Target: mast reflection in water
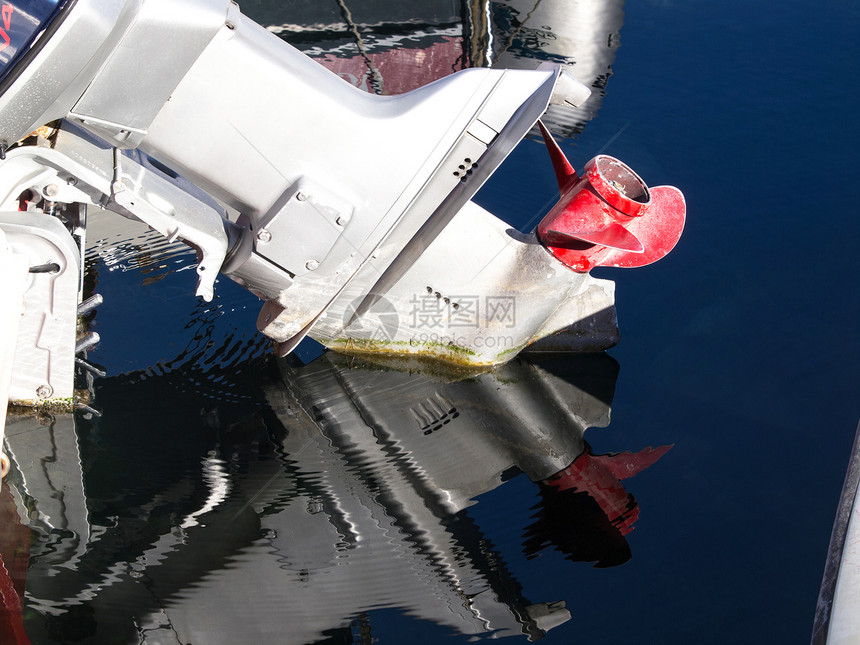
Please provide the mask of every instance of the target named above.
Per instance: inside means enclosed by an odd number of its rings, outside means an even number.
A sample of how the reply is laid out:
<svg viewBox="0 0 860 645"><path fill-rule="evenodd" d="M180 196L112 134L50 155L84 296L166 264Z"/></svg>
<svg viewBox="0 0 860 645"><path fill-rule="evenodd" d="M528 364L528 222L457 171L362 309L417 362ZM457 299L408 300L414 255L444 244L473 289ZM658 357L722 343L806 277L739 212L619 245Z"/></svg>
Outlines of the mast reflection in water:
<svg viewBox="0 0 860 645"><path fill-rule="evenodd" d="M534 514L519 543L528 558L551 546L571 560L612 567L631 558L625 537L639 514L636 502L620 482L654 463L669 447L612 455L592 455L583 436L586 427L607 425L618 365L607 354L519 359L494 371L456 375L412 370L326 353L305 366L293 361L265 365L261 359L195 374L195 367L97 380L96 400L104 416L88 420L59 417L44 425L23 418L12 425L8 443L15 462L3 515L23 518L33 536L28 565L19 522L4 522L4 561L20 591L26 574L23 621L32 643L256 643L371 642L375 609L392 608L463 634L524 635L533 641L571 617L563 598L529 598L511 565L521 554L504 552L471 512L480 496L524 473L540 493L536 508L493 507L499 516ZM228 371L234 387L250 395L200 408ZM22 620L6 614L8 629ZM18 560L6 559L18 546Z"/></svg>

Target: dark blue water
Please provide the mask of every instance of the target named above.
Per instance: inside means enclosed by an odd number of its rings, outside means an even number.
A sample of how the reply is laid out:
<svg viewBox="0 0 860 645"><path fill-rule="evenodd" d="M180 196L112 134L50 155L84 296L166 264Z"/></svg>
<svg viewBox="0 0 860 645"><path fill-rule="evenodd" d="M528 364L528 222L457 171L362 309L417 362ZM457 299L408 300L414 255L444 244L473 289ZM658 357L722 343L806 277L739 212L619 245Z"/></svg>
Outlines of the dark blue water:
<svg viewBox="0 0 860 645"><path fill-rule="evenodd" d="M210 305L193 298L193 255L157 245L147 255L128 248L91 262L91 278L107 299L92 322L104 340L90 357L109 372L92 384L101 419L76 417L78 464L62 491L66 526L33 515L24 623L32 643L406 643L466 642L498 636L517 643L538 634L526 607L563 600L572 617L546 633L548 643L808 643L834 514L860 412L860 297L856 253L860 239L855 193L860 9L855 2L825 7L808 1L723 3L654 1L627 4L606 93L590 121L560 143L577 168L600 151L621 158L652 185L675 184L685 193L689 217L682 241L666 259L645 269L595 272L615 281L622 342L605 356L545 362L518 361L497 374L468 379L434 372L402 375L378 364L360 364L318 352L310 343L278 371L253 327L259 302L223 278ZM481 192L479 202L514 225L525 229L557 191L544 146L531 140L523 143ZM555 490L544 476L555 467L532 432L549 413L560 457L583 448L593 457L672 446L633 477L579 482L579 492ZM419 409L436 400L423 444L412 440L396 410ZM262 19L273 5L252 2L243 10ZM474 429L457 435L447 431L469 420ZM51 474L50 454L32 461ZM555 407L550 391L560 392L568 408ZM457 503L457 490L477 504Z"/></svg>

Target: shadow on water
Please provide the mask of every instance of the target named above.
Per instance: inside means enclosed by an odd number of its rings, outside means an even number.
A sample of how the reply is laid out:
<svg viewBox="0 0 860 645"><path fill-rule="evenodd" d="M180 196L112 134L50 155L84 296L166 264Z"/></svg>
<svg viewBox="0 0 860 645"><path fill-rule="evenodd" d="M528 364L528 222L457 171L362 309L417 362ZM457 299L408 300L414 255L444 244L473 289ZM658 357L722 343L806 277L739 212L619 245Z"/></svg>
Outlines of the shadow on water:
<svg viewBox="0 0 860 645"><path fill-rule="evenodd" d="M4 544L20 555L8 568L20 594L26 576L22 621L32 643L151 643L350 642L356 633L373 634L374 610L393 609L461 634L525 635L532 640L571 618L563 598L529 599L513 565L551 548L570 560L608 567L625 562L632 554L625 538L638 515L638 505L621 482L657 461L668 447L611 455L593 455L583 435L587 427L607 425L618 366L608 355L523 357L493 371L450 374L423 364L393 366L327 353L308 364L260 359L208 370L205 378L186 367L154 373L136 372L97 381L95 394L102 418L20 418L10 426L9 445L15 463L2 513L19 521L4 523ZM517 554L486 531L471 510L483 495L519 477L528 477L538 498L534 507L503 506L493 512L529 518ZM224 401L208 392L225 372L245 396Z"/></svg>

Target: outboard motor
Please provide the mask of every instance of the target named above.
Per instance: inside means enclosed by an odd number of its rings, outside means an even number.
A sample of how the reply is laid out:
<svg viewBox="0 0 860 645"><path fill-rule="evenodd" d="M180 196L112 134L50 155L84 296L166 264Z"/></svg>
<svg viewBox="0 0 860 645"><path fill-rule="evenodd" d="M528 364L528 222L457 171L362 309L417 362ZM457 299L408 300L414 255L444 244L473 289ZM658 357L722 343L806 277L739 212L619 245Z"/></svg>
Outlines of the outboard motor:
<svg viewBox="0 0 860 645"><path fill-rule="evenodd" d="M400 96L373 96L356 89L246 17L228 0L125 0L109 3L92 0L5 0L0 3L0 221L11 254L25 257L30 268L9 396L20 402L72 397L71 376L76 347L75 326L88 206L141 220L170 240L181 240L198 251L196 294L210 300L220 271L265 300L257 326L286 355L307 335L341 350L417 354L470 365L500 364L530 345L553 349L600 350L617 342L612 283L586 274L595 265L638 266L662 257L677 241L684 223L684 199L676 189L650 189L621 163L599 156L580 181L547 131L543 130L562 190L561 201L535 233L519 235L470 199L551 104L579 106L591 92L551 63L534 70L468 69Z"/></svg>

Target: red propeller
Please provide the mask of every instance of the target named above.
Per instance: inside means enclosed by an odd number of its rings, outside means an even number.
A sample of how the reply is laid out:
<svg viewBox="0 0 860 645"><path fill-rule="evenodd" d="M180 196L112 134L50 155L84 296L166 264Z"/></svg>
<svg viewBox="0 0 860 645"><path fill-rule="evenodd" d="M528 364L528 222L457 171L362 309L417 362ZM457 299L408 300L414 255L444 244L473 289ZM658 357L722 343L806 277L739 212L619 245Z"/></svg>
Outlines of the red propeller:
<svg viewBox="0 0 860 645"><path fill-rule="evenodd" d="M537 227L537 236L555 257L576 271L585 273L595 266L638 267L655 262L670 252L679 239L684 227L686 207L683 195L677 188L669 186L649 188L639 176L619 160L606 155L599 155L587 163L582 178L577 174L545 126L539 121L539 126L551 158L562 197Z"/></svg>

